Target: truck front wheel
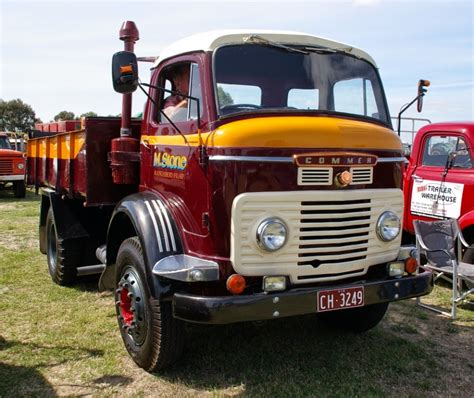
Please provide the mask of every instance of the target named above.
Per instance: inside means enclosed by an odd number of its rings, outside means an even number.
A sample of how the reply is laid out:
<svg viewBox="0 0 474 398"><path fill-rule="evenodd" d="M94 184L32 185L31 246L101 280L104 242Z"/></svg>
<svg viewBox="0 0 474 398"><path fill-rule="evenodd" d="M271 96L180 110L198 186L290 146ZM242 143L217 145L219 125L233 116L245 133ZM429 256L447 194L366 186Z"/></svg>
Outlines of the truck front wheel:
<svg viewBox="0 0 474 398"><path fill-rule="evenodd" d="M165 368L173 364L180 356L183 350L184 330L182 322L173 317L171 303L153 298L150 292L148 281L146 276L142 248L137 237L127 238L121 245L116 260L116 283L117 287L115 293L116 311L118 323L123 341L127 350L135 362L146 371L151 372Z"/></svg>
<svg viewBox="0 0 474 398"><path fill-rule="evenodd" d="M373 328L382 320L388 308L389 303L379 303L358 308L328 312L319 315L320 319L322 320L330 326L338 328L347 331L358 333L364 332Z"/></svg>
<svg viewBox="0 0 474 398"><path fill-rule="evenodd" d="M45 226L47 237L47 259L49 272L51 277L54 282L60 285L69 285L73 283L77 280L77 267L73 265L78 259L80 255L79 248L72 240L66 241L58 236L56 224L55 222L52 208L50 208L48 212Z"/></svg>
<svg viewBox="0 0 474 398"><path fill-rule="evenodd" d="M13 182L13 186L14 194L15 198L25 198L26 194L26 188L25 183L22 179L21 181L15 181Z"/></svg>

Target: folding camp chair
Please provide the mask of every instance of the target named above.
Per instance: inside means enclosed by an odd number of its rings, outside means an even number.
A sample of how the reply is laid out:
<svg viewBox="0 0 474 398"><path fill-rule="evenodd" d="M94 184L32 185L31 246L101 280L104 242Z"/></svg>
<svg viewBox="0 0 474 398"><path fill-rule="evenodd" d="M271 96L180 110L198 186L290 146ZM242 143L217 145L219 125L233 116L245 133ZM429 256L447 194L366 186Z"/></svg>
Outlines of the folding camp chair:
<svg viewBox="0 0 474 398"><path fill-rule="evenodd" d="M447 312L421 303L421 299L417 297L417 304L423 307L450 317L456 320L456 312L457 306L469 295L474 293L474 265L459 261L458 259L462 258L462 247L474 249L474 246L470 246L465 240L460 229L456 219L449 219L440 221L428 222L418 220L414 221L414 224L419 261L422 253L426 256L427 263L425 267L432 270L435 276L435 280L442 279L446 280L452 284L452 299L451 312ZM457 241L457 251L456 248L456 239Z"/></svg>

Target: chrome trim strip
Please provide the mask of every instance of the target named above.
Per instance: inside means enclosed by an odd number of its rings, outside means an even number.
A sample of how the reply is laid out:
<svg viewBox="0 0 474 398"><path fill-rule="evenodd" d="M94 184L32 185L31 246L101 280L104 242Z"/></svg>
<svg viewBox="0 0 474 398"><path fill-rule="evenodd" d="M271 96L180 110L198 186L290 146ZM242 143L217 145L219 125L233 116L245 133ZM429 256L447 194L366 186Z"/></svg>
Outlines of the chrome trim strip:
<svg viewBox="0 0 474 398"><path fill-rule="evenodd" d="M377 163L383 163L400 162L405 162L407 159L404 157L390 157L380 158L380 156L377 160Z"/></svg>
<svg viewBox="0 0 474 398"><path fill-rule="evenodd" d="M165 219L168 229L171 240L171 246L172 244L173 251L176 251L176 244L174 234L170 221L168 214L168 213L161 200L158 200L156 201L161 209Z"/></svg>
<svg viewBox="0 0 474 398"><path fill-rule="evenodd" d="M189 282L215 281L219 279L219 267L216 262L202 259L187 255L180 254L166 257L156 262L152 270L153 274L172 279Z"/></svg>
<svg viewBox="0 0 474 398"><path fill-rule="evenodd" d="M24 180L25 178L24 174L19 174L21 175L0 175L0 181L15 181Z"/></svg>
<svg viewBox="0 0 474 398"><path fill-rule="evenodd" d="M253 162L265 162L288 163L294 163L294 159L291 157L274 157L246 156L224 155L211 155L209 158L210 161L230 161ZM406 158L404 157L387 157L383 158L379 157L377 160L377 163L405 162Z"/></svg>
<svg viewBox="0 0 474 398"><path fill-rule="evenodd" d="M150 202L152 203L159 218L161 228L164 236L164 240L166 251L169 252L170 250L170 246L168 237L168 233L164 224L164 220L161 211L156 202L156 200L154 200Z"/></svg>
<svg viewBox="0 0 474 398"><path fill-rule="evenodd" d="M211 155L208 160L215 161L230 161L253 162L267 162L288 163L293 163L294 161L292 157L271 157L249 156L245 156L223 155Z"/></svg>
<svg viewBox="0 0 474 398"><path fill-rule="evenodd" d="M163 248L161 238L161 236L159 232L157 222L155 216L151 207L148 201L146 201L144 202L147 208L149 213L152 220L153 225L155 230L155 233L157 237L160 252L163 252Z"/></svg>
<svg viewBox="0 0 474 398"><path fill-rule="evenodd" d="M156 202L160 208L162 213L165 220L166 226L168 229L168 233L173 251L176 251L176 242L174 238L174 234L173 229L171 226L170 220L167 212L166 209L161 200L156 200Z"/></svg>

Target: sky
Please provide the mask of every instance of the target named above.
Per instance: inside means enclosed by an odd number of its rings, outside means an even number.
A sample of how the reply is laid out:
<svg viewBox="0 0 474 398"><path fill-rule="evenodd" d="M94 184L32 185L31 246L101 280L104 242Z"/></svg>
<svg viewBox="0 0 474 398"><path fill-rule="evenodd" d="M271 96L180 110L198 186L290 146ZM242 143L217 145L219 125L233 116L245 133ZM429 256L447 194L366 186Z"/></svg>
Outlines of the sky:
<svg viewBox="0 0 474 398"><path fill-rule="evenodd" d="M113 91L110 69L112 53L123 49L123 43L117 38L122 21L134 20L140 32L140 39L134 48L138 56L157 56L163 48L174 41L195 33L217 29L241 28L289 30L303 32L350 44L366 51L376 60L384 86L391 115L396 116L402 106L416 96L418 79L423 78L431 81L422 113L417 113L414 106L404 115L429 119L433 122L455 120L474 120L474 52L473 48L474 2L465 0L437 1L420 0L404 1L363 0L303 1L183 1L83 0L79 2L62 0L44 1L0 0L0 98L6 100L18 98L31 105L42 121L49 121L62 110L72 111L77 115L91 110L101 115L118 114L121 110L121 96ZM145 101L144 94L134 94L133 113L141 112ZM141 64L140 77L145 83L149 78L149 64Z"/></svg>

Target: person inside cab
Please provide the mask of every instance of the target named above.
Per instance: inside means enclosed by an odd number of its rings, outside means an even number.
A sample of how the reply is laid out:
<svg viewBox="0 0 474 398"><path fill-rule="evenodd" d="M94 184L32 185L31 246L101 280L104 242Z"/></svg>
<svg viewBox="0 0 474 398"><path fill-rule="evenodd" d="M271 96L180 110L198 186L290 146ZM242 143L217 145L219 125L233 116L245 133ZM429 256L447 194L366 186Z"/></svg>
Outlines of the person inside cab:
<svg viewBox="0 0 474 398"><path fill-rule="evenodd" d="M187 119L188 99L178 94L174 95L173 94L164 99L163 111L173 122L186 121ZM172 90L187 95L189 91L190 69L189 64L182 64L170 69L168 77L172 84Z"/></svg>

